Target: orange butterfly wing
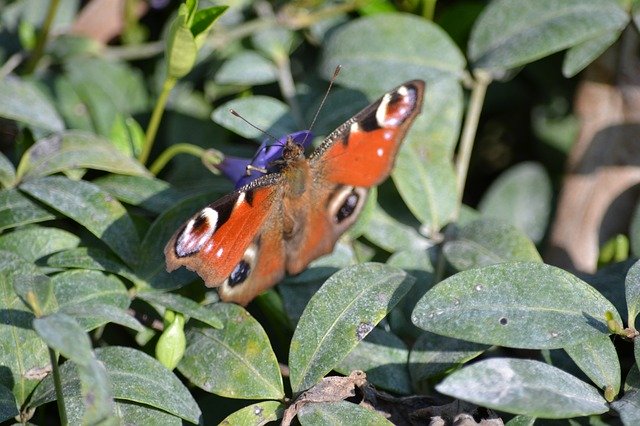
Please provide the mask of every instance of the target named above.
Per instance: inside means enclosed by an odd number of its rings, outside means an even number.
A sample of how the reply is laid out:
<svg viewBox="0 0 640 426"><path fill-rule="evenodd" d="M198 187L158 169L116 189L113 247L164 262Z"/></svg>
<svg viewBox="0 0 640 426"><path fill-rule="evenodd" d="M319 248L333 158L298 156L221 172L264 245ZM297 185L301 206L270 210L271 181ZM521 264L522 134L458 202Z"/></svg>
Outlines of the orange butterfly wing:
<svg viewBox="0 0 640 426"><path fill-rule="evenodd" d="M366 200L369 188L384 181L391 172L397 152L406 133L416 117L421 111L425 86L422 80L412 80L391 91L353 117L326 138L319 148L309 158L313 184L309 191L309 199L297 204L297 208L305 210L305 223L295 244L287 244L287 271L294 274L302 271L314 259L332 251L337 240L356 220Z"/></svg>
<svg viewBox="0 0 640 426"><path fill-rule="evenodd" d="M243 271L236 271L244 257L264 228L269 229L267 220L270 216L273 221L274 212L281 204L282 192L277 175L269 175L257 180L203 208L190 219L174 234L165 247L165 254L167 270L171 271L183 266L198 273L209 287L233 284L234 280L240 279ZM271 266L271 269L280 269L280 275L284 273L284 261L279 265ZM273 248L274 236L268 235L265 239ZM255 260L257 253L263 251L254 246L255 254L251 260Z"/></svg>

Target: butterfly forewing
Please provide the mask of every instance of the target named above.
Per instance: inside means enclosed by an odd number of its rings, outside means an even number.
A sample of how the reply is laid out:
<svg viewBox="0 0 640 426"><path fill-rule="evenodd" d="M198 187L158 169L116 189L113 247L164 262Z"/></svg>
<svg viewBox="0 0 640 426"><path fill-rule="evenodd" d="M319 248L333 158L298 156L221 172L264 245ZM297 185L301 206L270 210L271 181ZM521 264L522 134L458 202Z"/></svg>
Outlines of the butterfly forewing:
<svg viewBox="0 0 640 426"><path fill-rule="evenodd" d="M168 272L183 266L198 273L209 287L219 287L234 270L268 218L273 216L272 211L277 205L277 201L282 198L281 191L276 179L271 178L267 179L262 178L207 206L197 213L176 232L165 247L165 255Z"/></svg>
<svg viewBox="0 0 640 426"><path fill-rule="evenodd" d="M424 89L424 81L414 80L406 83L393 90L359 113L331 134L310 157L312 172L324 179L331 182L363 187L370 187L378 184L387 178L391 171L401 142L416 116L421 111Z"/></svg>

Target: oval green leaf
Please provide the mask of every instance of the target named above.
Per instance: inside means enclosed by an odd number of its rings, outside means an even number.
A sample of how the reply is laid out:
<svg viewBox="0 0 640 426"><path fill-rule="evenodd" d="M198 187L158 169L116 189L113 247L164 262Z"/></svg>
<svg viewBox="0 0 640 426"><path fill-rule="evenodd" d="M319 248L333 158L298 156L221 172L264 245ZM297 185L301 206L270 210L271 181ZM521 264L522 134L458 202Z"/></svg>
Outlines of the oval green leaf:
<svg viewBox="0 0 640 426"><path fill-rule="evenodd" d="M487 266L461 272L437 284L418 302L412 316L413 323L425 330L446 336L484 344L533 349L554 349L574 345L603 334L609 334L605 319L605 311L611 311L617 321L621 321L615 307L591 286L573 275L561 269L540 263L516 262Z"/></svg>
<svg viewBox="0 0 640 426"><path fill-rule="evenodd" d="M157 179L144 176L108 175L92 182L124 203L141 207L151 212L159 214L164 212L172 207L183 198L185 194L170 186L167 182Z"/></svg>
<svg viewBox="0 0 640 426"><path fill-rule="evenodd" d="M115 398L145 404L182 418L192 423L198 424L201 414L200 409L188 390L176 376L160 364L157 360L142 352L132 348L112 346L96 349L97 358L106 366L108 376L111 381Z"/></svg>
<svg viewBox="0 0 640 426"><path fill-rule="evenodd" d="M68 315L60 312L34 319L33 326L36 331L49 347L59 352L65 357L73 361L77 364L87 366L93 358L92 347L91 342L89 337L77 321Z"/></svg>
<svg viewBox="0 0 640 426"><path fill-rule="evenodd" d="M640 261L638 261L628 271L625 281L625 293L628 312L628 327L635 327L635 321L637 316L640 311Z"/></svg>
<svg viewBox="0 0 640 426"><path fill-rule="evenodd" d="M0 191L0 231L11 228L17 227L23 225L51 220L56 217L52 212L35 202L30 198L15 189L6 189Z"/></svg>
<svg viewBox="0 0 640 426"><path fill-rule="evenodd" d="M224 329L216 329L192 326L187 333L187 349L178 367L179 371L193 383L206 391L230 398L257 399L281 399L285 396L278 363L268 338L261 326L246 310L234 304L219 303L211 306L214 316L222 320Z"/></svg>
<svg viewBox="0 0 640 426"><path fill-rule="evenodd" d="M226 128L246 138L255 139L264 138L264 134L260 131L250 126L244 121L230 113L230 108L236 111L243 117L255 126L268 132L276 137L285 135L295 130L298 127L289 114L289 107L284 103L277 99L265 96L253 96L245 98L238 98L230 101L215 109L212 115L213 121Z"/></svg>
<svg viewBox="0 0 640 426"><path fill-rule="evenodd" d="M461 228L453 239L445 243L443 250L447 260L459 271L505 262L516 261L526 261L541 262L542 260L533 242L519 230L512 226L489 219L481 219L470 223Z"/></svg>
<svg viewBox="0 0 640 426"><path fill-rule="evenodd" d="M219 425L224 426L243 425L250 426L254 425L259 426L264 425L282 418L285 409L285 405L277 401L263 401L243 408L226 417Z"/></svg>
<svg viewBox="0 0 640 426"><path fill-rule="evenodd" d="M22 184L19 188L85 227L90 232L99 238L108 246L125 262L129 264L137 264L139 256L140 241L132 220L122 205L98 187L88 182L82 181L75 181L59 176L54 176L31 180Z"/></svg>
<svg viewBox="0 0 640 426"><path fill-rule="evenodd" d="M474 63L474 68L492 69L501 72L529 63L558 51L581 43L607 31L616 32L625 26L629 20L629 14L614 0L540 0L533 2L526 0L497 0L489 4L475 23L469 41L468 56Z"/></svg>
<svg viewBox="0 0 640 426"><path fill-rule="evenodd" d="M486 407L511 413L543 418L566 418L599 414L609 411L606 401L594 387L557 368L538 361L519 359L493 358L470 365L450 375L435 388L441 393Z"/></svg>
<svg viewBox="0 0 640 426"><path fill-rule="evenodd" d="M461 76L465 63L464 57L455 44L445 32L434 23L413 15L396 13L376 15L355 20L339 28L331 37L325 46L320 67L324 76L330 78L338 64L345 68L338 78L339 83L349 87L360 89L376 96L407 80L418 78L433 80L445 77L457 78Z"/></svg>
<svg viewBox="0 0 640 426"><path fill-rule="evenodd" d="M432 244L427 239L419 234L417 230L396 220L378 205L376 205L372 212L364 232L365 237L378 246L390 252L406 249L424 250Z"/></svg>
<svg viewBox="0 0 640 426"><path fill-rule="evenodd" d="M0 88L0 117L6 118L35 127L55 132L61 132L64 128L64 123L54 107L49 100L40 90L34 82L10 77L6 77L1 79Z"/></svg>
<svg viewBox="0 0 640 426"><path fill-rule="evenodd" d="M621 384L621 370L619 358L614 345L609 336L603 334L584 341L577 345L564 348L568 355L599 389L603 390L609 386L613 391L613 397L619 393Z"/></svg>
<svg viewBox="0 0 640 426"><path fill-rule="evenodd" d="M56 228L36 226L17 229L13 232L1 235L0 238L0 250L10 251L31 262L53 253L77 247L80 241L79 237L67 231Z"/></svg>
<svg viewBox="0 0 640 426"><path fill-rule="evenodd" d="M390 426L393 424L381 415L374 411L352 403L344 401L327 402L307 404L299 410L297 418L302 426L339 426L344 425L347 418L349 424L358 425L381 426Z"/></svg>
<svg viewBox="0 0 640 426"><path fill-rule="evenodd" d="M82 168L100 170L118 174L148 176L149 172L135 160L123 154L110 142L94 134L75 131L53 136L38 141L22 156L17 173L18 180L26 180L50 175L64 171Z"/></svg>
<svg viewBox="0 0 640 426"><path fill-rule="evenodd" d="M5 367L4 373L0 375L0 384L12 390L16 401L21 406L42 378L38 373L46 370L50 363L47 346L32 328L32 323L34 316L29 308L13 289L18 280L23 280L26 275L36 278L40 276L34 266L10 252L1 252L0 257L0 294L4 295L0 299L0 365Z"/></svg>
<svg viewBox="0 0 640 426"><path fill-rule="evenodd" d="M244 51L233 56L223 63L215 76L216 84L257 85L271 83L277 80L277 70L274 64L256 52L250 51Z"/></svg>
<svg viewBox="0 0 640 426"><path fill-rule="evenodd" d="M541 165L531 162L523 162L510 168L496 179L485 193L478 207L484 217L492 218L512 225L528 235L537 244L543 238L551 211L552 189L551 182L545 170Z"/></svg>
<svg viewBox="0 0 640 426"><path fill-rule="evenodd" d="M335 367L388 313L400 300L411 287L415 279L397 268L375 263L366 263L346 268L333 275L310 300L301 317L292 339L289 358L290 380L293 392L297 393L311 387Z"/></svg>
<svg viewBox="0 0 640 426"><path fill-rule="evenodd" d="M80 269L106 272L118 275L131 281L137 284L141 279L135 275L113 255L98 248L78 247L53 254L46 259L46 265L53 268L74 269Z"/></svg>
<svg viewBox="0 0 640 426"><path fill-rule="evenodd" d="M196 319L218 329L223 327L222 321L215 315L215 312L210 309L200 305L192 300L177 294L146 291L138 292L136 297L145 301L163 306L175 311Z"/></svg>
<svg viewBox="0 0 640 426"><path fill-rule="evenodd" d="M605 33L576 45L569 49L566 54L562 67L562 72L565 78L569 78L573 77L589 65L618 40L623 29L623 27L616 31L609 30Z"/></svg>

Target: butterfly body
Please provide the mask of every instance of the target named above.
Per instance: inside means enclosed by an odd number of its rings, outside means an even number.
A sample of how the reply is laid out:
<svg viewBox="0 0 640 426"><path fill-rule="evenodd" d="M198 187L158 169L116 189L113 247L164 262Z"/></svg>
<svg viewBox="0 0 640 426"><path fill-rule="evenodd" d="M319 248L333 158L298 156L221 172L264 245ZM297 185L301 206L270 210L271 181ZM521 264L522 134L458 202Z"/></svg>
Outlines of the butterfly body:
<svg viewBox="0 0 640 426"><path fill-rule="evenodd" d="M391 91L356 115L330 134L307 159L304 155L304 147L288 137L282 152L282 159L272 162L269 173L262 176L204 208L178 229L165 248L166 263L169 271L184 266L197 272L209 287L217 287L222 300L246 304L258 294L281 280L286 273L297 274L306 268L311 261L332 251L337 240L356 220L365 203L369 188L382 182L389 175L402 139L421 108L425 82L415 80L406 83Z"/></svg>

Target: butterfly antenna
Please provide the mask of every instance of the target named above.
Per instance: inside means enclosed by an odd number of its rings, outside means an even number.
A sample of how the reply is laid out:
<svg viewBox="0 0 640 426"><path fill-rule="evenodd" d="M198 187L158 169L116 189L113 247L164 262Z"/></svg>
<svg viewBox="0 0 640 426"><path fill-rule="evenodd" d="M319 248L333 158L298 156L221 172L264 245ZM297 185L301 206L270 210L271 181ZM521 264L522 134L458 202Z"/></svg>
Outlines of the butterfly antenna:
<svg viewBox="0 0 640 426"><path fill-rule="evenodd" d="M316 122L320 112L321 111L326 100L336 79L339 74L342 67L339 64L335 69L324 96L320 104L310 125L308 130L310 131L312 129ZM306 142L306 135L305 140Z"/></svg>
<svg viewBox="0 0 640 426"><path fill-rule="evenodd" d="M233 109L229 109L229 112L233 115L239 118L249 125L250 126L264 134L276 142L279 141L273 135L262 129L250 122Z"/></svg>

